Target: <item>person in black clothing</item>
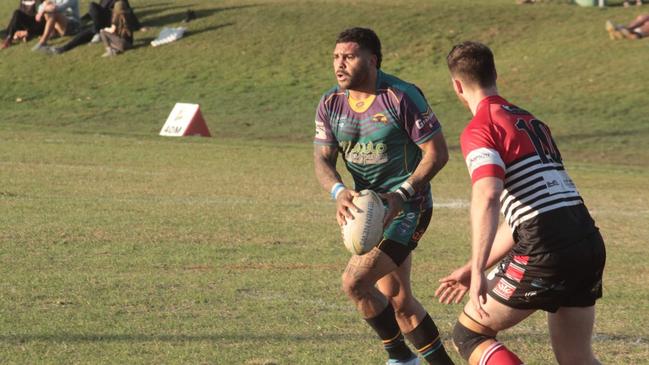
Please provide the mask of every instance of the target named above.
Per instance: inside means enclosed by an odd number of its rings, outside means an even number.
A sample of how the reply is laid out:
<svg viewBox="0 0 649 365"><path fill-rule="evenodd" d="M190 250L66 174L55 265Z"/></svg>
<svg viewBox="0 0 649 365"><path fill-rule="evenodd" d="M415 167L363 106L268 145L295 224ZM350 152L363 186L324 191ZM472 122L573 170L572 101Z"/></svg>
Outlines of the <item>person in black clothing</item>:
<svg viewBox="0 0 649 365"><path fill-rule="evenodd" d="M38 7L42 1L40 0L21 0L18 9L14 11L12 17L6 30L6 36L1 45L0 49L4 49L9 47L14 39L20 33L21 38L25 39L29 37L40 35L43 33L45 22L41 21L36 21L36 15Z"/></svg>
<svg viewBox="0 0 649 365"><path fill-rule="evenodd" d="M111 20L115 4L119 0L101 0L100 3L91 2L89 6L89 11L80 18L83 21L91 20L92 25L83 30L67 43L61 47L51 48L51 53L60 54L68 51L80 45L91 42L96 43L100 41L100 31L104 28L111 27ZM131 17L130 21L134 30L141 29L139 21L132 11L128 11ZM127 0L123 0L126 8L131 9Z"/></svg>

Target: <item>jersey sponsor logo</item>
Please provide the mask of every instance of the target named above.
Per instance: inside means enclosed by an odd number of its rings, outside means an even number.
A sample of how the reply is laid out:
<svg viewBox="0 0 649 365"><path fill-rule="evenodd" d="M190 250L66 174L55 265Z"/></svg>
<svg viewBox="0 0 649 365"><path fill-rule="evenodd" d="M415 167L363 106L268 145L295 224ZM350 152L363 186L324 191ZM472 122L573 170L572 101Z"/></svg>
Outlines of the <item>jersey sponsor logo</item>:
<svg viewBox="0 0 649 365"><path fill-rule="evenodd" d="M315 127L315 138L318 139L326 139L326 137L327 137L325 128L324 123L317 120L315 122L316 129Z"/></svg>
<svg viewBox="0 0 649 365"><path fill-rule="evenodd" d="M338 129L340 129L344 128L345 124L349 121L354 121L349 118L349 117L343 115L338 117L336 122L334 123L338 125Z"/></svg>
<svg viewBox="0 0 649 365"><path fill-rule="evenodd" d="M502 205L501 209L508 223L512 229L517 228L520 224L545 212L564 207L578 205L583 203L575 185L563 168L563 164L556 162L550 162L544 163L540 156L536 155L523 159L508 167L506 171L505 188L501 199Z"/></svg>
<svg viewBox="0 0 649 365"><path fill-rule="evenodd" d="M515 290L515 287L504 279L500 278L493 290L494 294L495 294L506 300L509 300L513 294Z"/></svg>
<svg viewBox="0 0 649 365"><path fill-rule="evenodd" d="M399 224L397 228L398 228L398 230L401 235L405 235L408 234L411 228L411 226L409 222L404 221Z"/></svg>
<svg viewBox="0 0 649 365"><path fill-rule="evenodd" d="M406 234L410 232L413 226L414 227L415 226L417 218L417 214L413 212L408 212L405 216L403 222L399 225L399 229L402 234Z"/></svg>
<svg viewBox="0 0 649 365"><path fill-rule="evenodd" d="M497 151L492 149L482 147L473 150L467 154L466 161L467 166L469 170L470 175L473 175L473 172L480 167L487 165L497 165L505 169L505 165L502 159Z"/></svg>
<svg viewBox="0 0 649 365"><path fill-rule="evenodd" d="M436 118L433 112L432 113L429 108L427 112L422 114L422 118L416 120L415 124L418 129L422 129L426 126L433 127L434 123L436 120Z"/></svg>
<svg viewBox="0 0 649 365"><path fill-rule="evenodd" d="M350 141L344 141L340 143L340 147L347 161L355 164L366 165L374 165L388 162L387 147L385 143L376 143L371 142L363 143L354 143Z"/></svg>
<svg viewBox="0 0 649 365"><path fill-rule="evenodd" d="M373 116L372 117L371 121L375 123L380 123L387 124L389 120L388 119L385 115L381 113L378 113Z"/></svg>

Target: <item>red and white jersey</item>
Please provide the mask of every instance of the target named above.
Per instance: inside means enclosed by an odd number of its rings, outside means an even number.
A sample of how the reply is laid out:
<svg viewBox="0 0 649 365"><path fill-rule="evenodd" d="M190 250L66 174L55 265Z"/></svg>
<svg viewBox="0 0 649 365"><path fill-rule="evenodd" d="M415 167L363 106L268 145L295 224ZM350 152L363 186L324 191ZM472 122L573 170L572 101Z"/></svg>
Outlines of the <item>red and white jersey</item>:
<svg viewBox="0 0 649 365"><path fill-rule="evenodd" d="M461 147L473 183L484 177L498 177L504 181L504 190L500 198L502 212L516 239L523 237L530 246L547 243L548 239L555 241L564 235L562 230L592 232L594 225L573 182L564 169L560 153L547 126L528 112L509 103L500 96L490 96L481 101L473 118L461 135ZM537 247L526 247L522 252L528 253L539 251ZM563 219L564 216L575 216L576 211L578 219ZM577 227L585 223L586 227ZM557 246L558 242L549 245Z"/></svg>

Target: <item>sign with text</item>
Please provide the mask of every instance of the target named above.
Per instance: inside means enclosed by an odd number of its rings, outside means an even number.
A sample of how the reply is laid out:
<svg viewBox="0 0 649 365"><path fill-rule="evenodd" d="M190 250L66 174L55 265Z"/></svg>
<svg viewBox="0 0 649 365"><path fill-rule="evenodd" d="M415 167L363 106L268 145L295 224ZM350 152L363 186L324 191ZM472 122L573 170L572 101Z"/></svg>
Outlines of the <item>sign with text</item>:
<svg viewBox="0 0 649 365"><path fill-rule="evenodd" d="M168 117L160 132L160 136L201 136L210 137L211 135L200 110L200 106L198 104L176 103Z"/></svg>

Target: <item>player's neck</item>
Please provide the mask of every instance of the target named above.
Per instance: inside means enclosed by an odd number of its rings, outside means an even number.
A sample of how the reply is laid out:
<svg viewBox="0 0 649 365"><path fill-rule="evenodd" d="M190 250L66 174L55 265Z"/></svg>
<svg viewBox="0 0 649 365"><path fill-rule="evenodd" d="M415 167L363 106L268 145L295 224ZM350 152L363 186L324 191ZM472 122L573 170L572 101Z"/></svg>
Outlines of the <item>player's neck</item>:
<svg viewBox="0 0 649 365"><path fill-rule="evenodd" d="M368 73L368 76L362 84L357 86L353 89L348 89L349 95L352 98L356 100L363 100L377 94L376 93L377 74L378 74L377 70L373 70Z"/></svg>
<svg viewBox="0 0 649 365"><path fill-rule="evenodd" d="M493 86L494 87L484 89L482 88L478 88L470 90L465 90L464 96L467 102L468 106L474 116L477 112L477 109L481 101L490 96L499 95L497 87Z"/></svg>

